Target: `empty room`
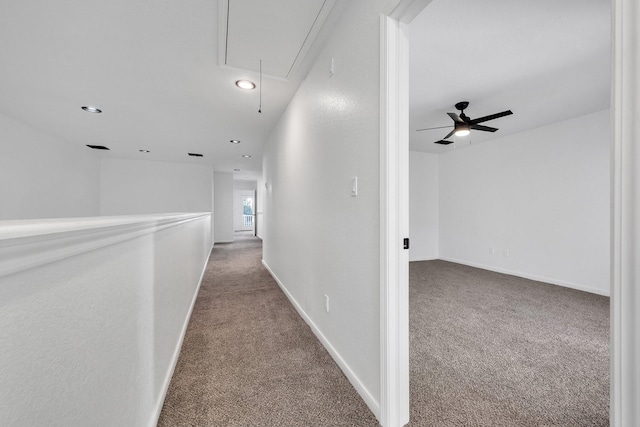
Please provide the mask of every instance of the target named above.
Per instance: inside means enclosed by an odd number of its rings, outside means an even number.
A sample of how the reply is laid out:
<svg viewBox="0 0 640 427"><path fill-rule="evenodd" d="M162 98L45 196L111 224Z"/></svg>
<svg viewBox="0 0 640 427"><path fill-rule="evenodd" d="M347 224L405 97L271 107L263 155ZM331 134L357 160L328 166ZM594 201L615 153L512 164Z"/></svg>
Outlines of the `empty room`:
<svg viewBox="0 0 640 427"><path fill-rule="evenodd" d="M610 155L611 128L610 9L609 2L483 2L434 0L410 24L410 335L411 421L417 425L609 425Z"/></svg>

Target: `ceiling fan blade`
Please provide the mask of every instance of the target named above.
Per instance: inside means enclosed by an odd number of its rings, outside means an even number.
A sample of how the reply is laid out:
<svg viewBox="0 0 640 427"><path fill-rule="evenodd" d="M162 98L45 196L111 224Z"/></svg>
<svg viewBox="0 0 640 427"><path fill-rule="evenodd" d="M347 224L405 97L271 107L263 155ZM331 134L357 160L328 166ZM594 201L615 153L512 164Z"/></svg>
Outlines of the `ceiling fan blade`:
<svg viewBox="0 0 640 427"><path fill-rule="evenodd" d="M469 128L476 130L492 132L495 132L499 129L497 128L482 125L474 124L473 124L469 126L471 127Z"/></svg>
<svg viewBox="0 0 640 427"><path fill-rule="evenodd" d="M457 114L453 113L447 113L454 121L455 122L461 123L465 123Z"/></svg>
<svg viewBox="0 0 640 427"><path fill-rule="evenodd" d="M476 124L487 121L502 117L513 114L511 110L507 110L502 112L471 120L469 124Z"/></svg>
<svg viewBox="0 0 640 427"><path fill-rule="evenodd" d="M444 140L440 140L433 143L444 145L452 144L454 142L452 141L447 141L443 139Z"/></svg>
<svg viewBox="0 0 640 427"><path fill-rule="evenodd" d="M434 127L430 128L418 129L415 131L435 130L434 129L450 128L452 126L450 125L446 126Z"/></svg>
<svg viewBox="0 0 640 427"><path fill-rule="evenodd" d="M453 130L443 138L443 140L447 139L452 136L455 132L456 131L455 129Z"/></svg>

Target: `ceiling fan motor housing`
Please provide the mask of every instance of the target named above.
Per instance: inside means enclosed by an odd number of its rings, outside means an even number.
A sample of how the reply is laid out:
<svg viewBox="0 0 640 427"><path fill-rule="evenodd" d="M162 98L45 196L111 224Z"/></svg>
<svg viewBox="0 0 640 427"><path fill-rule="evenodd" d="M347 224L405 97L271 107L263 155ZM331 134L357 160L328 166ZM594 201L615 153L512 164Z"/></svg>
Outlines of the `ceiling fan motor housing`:
<svg viewBox="0 0 640 427"><path fill-rule="evenodd" d="M456 122L454 122L454 131L456 132L466 130L466 131L470 131L470 127L468 123ZM467 121L465 117L461 117L464 119L463 120Z"/></svg>

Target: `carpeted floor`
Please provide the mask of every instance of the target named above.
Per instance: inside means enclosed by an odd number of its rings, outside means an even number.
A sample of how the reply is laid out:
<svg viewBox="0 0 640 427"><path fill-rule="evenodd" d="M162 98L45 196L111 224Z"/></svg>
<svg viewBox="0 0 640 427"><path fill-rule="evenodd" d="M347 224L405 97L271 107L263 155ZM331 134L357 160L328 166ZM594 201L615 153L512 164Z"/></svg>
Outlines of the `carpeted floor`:
<svg viewBox="0 0 640 427"><path fill-rule="evenodd" d="M609 298L442 261L410 263L411 426L608 426L609 373L608 368ZM261 241L249 235L238 235L234 244L215 245L159 421L158 426L351 426L355 427L378 426L378 422L261 264Z"/></svg>
<svg viewBox="0 0 640 427"><path fill-rule="evenodd" d="M608 347L609 325L609 298L529 280L438 260L410 263L410 330L411 426L609 426L609 364Z"/></svg>
<svg viewBox="0 0 640 427"><path fill-rule="evenodd" d="M248 234L237 234L235 243L215 245L201 287L159 421L158 426L213 426L217 427L236 426L378 426L377 421L330 356L295 310L261 263L261 241Z"/></svg>

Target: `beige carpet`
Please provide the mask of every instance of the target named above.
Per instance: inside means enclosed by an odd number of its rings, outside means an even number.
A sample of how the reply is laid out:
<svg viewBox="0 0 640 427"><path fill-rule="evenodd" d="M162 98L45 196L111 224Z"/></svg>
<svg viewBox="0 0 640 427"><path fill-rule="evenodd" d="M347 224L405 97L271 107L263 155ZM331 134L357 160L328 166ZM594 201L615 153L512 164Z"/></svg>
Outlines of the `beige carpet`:
<svg viewBox="0 0 640 427"><path fill-rule="evenodd" d="M307 325L300 317L261 263L261 241L246 234L236 236L236 242L229 244L215 244L185 338L181 354L160 417L158 426L378 426L375 418Z"/></svg>
<svg viewBox="0 0 640 427"><path fill-rule="evenodd" d="M609 298L442 261L410 263L411 426L608 426L608 368ZM242 234L233 244L215 245L158 425L165 426L378 426L375 418L261 264L261 240Z"/></svg>
<svg viewBox="0 0 640 427"><path fill-rule="evenodd" d="M608 426L609 378L608 338L609 334L609 298L552 285L438 260L410 263L411 411L412 426Z"/></svg>

